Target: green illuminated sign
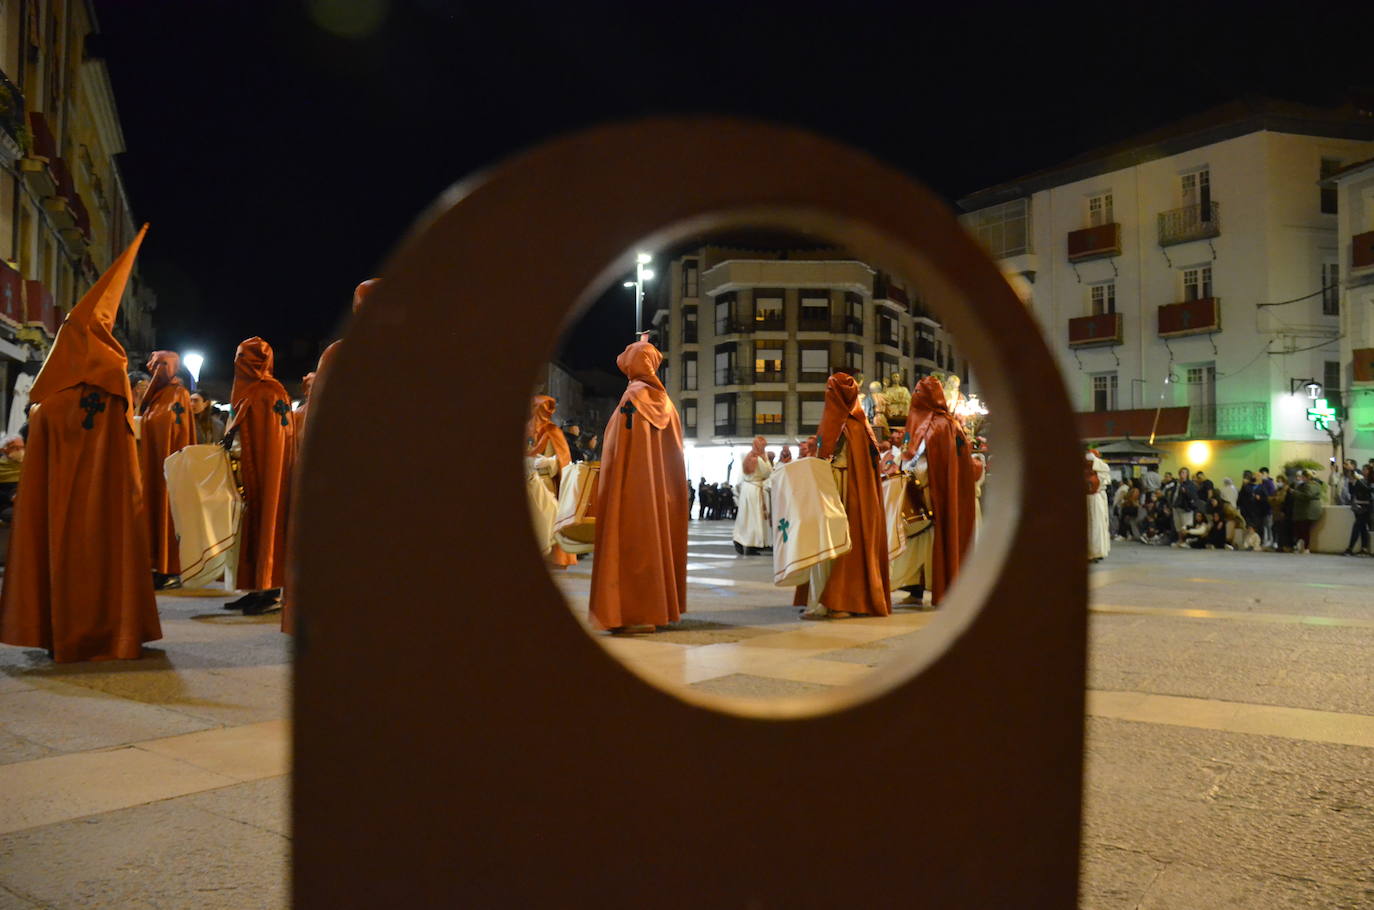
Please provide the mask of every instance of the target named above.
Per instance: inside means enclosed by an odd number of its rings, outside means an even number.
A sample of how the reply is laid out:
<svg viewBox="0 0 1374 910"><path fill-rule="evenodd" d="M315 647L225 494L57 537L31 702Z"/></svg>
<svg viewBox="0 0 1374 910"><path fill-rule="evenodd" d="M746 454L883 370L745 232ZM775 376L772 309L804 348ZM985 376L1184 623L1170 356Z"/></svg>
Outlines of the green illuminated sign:
<svg viewBox="0 0 1374 910"><path fill-rule="evenodd" d="M1323 398L1315 400L1313 407L1309 408L1306 413L1307 418L1312 422L1315 428L1323 431L1327 430L1331 422L1337 418L1336 411L1328 405L1328 399Z"/></svg>

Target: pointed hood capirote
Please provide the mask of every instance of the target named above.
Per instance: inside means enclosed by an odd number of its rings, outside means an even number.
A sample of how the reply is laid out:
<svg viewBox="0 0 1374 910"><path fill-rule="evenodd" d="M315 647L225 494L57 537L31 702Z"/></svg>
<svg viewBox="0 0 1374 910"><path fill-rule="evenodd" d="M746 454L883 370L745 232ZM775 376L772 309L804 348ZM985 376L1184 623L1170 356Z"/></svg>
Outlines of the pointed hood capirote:
<svg viewBox="0 0 1374 910"><path fill-rule="evenodd" d="M630 381L626 394L633 402L636 412L660 431L668 426L673 407L666 391L656 373L662 361L662 353L648 341L637 341L627 346L617 360L617 366Z"/></svg>
<svg viewBox="0 0 1374 910"><path fill-rule="evenodd" d="M38 404L58 392L83 383L98 387L131 403L133 398L129 382L127 354L112 332L119 307L140 247L149 226L145 223L128 247L86 293L66 317L54 343L29 393L30 403ZM126 408L126 417L132 433L132 408Z"/></svg>

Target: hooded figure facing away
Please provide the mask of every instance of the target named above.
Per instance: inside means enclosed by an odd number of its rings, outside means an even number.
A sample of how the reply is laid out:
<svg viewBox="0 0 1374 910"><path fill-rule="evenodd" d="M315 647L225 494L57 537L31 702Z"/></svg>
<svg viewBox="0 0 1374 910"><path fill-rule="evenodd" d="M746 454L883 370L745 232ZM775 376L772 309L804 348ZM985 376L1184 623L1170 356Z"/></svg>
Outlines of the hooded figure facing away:
<svg viewBox="0 0 1374 910"><path fill-rule="evenodd" d="M235 356L235 378L231 394L232 416L226 437L226 445L238 434L241 447L241 469L245 503L236 580L238 588L251 592L225 608L241 608L249 616L267 612L275 608L285 583L285 551L291 474L295 458L296 443L289 397L281 383L272 376L274 354L269 344L257 336L240 343Z"/></svg>
<svg viewBox="0 0 1374 910"><path fill-rule="evenodd" d="M630 381L605 430L596 508L596 538L590 597L591 619L598 627L615 631L645 631L677 621L685 610L688 498L683 478L686 473L679 416L656 373L663 355L648 341L636 341L617 358L617 365Z"/></svg>
<svg viewBox="0 0 1374 910"><path fill-rule="evenodd" d="M938 605L955 579L973 538L976 516L976 482L979 475L972 458L972 447L960 423L948 408L943 387L935 376L926 376L914 388L908 413L903 459L913 468L917 457L923 450L928 466L927 503L933 512L932 591L932 604Z"/></svg>
<svg viewBox="0 0 1374 910"><path fill-rule="evenodd" d="M839 370L828 378L824 408L816 437L819 458L830 458L847 517L852 547L848 552L813 569L805 618L841 618L852 614L890 615L888 543L876 441L858 398L859 388L853 376Z"/></svg>
<svg viewBox="0 0 1374 910"><path fill-rule="evenodd" d="M174 531L164 468L166 457L197 441L189 393L176 374L180 364L180 357L172 351L155 351L147 362L151 380L140 407L142 417L139 456L149 530L155 583L160 587L181 572L178 542Z"/></svg>
<svg viewBox="0 0 1374 910"><path fill-rule="evenodd" d="M0 603L0 642L47 649L57 662L140 658L143 643L161 638L150 567L151 562L130 403L132 398L125 351L111 333L119 304L147 225L68 315L30 392L30 431Z"/></svg>

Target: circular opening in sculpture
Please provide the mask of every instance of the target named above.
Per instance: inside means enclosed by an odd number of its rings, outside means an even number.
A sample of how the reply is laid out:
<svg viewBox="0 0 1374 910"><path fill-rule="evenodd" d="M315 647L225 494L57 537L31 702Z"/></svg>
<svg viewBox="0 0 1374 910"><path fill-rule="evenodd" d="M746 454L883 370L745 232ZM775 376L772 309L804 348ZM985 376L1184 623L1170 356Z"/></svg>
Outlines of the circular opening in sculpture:
<svg viewBox="0 0 1374 910"><path fill-rule="evenodd" d="M722 214L657 232L607 267L585 295L534 384L523 444L526 489L536 544L573 617L609 654L645 681L692 703L733 713L774 718L811 716L859 704L910 678L939 657L973 618L1010 543L1012 502L1019 496L1014 427L1003 436L994 415L1010 409L1008 377L976 357L980 333L963 297L915 250L819 212L773 209Z"/></svg>

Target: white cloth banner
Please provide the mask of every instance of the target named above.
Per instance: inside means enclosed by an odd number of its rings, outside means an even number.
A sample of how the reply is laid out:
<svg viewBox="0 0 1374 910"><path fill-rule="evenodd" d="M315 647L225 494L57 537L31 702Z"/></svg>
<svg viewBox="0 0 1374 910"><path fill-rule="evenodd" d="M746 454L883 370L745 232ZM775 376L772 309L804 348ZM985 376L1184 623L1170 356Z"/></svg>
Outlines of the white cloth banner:
<svg viewBox="0 0 1374 910"><path fill-rule="evenodd" d="M10 436L18 435L27 419L24 412L29 400L29 392L34 382L34 377L26 373L21 373L16 380L11 401L7 431Z"/></svg>
<svg viewBox="0 0 1374 910"><path fill-rule="evenodd" d="M907 482L907 477L902 473L883 478L882 485L883 499L889 548L888 557L890 561L897 559L906 547L906 527L903 515Z"/></svg>
<svg viewBox="0 0 1374 910"><path fill-rule="evenodd" d="M187 588L201 587L216 582L227 569L232 574L236 567L238 547L238 535L243 506L232 472L227 452L218 444L190 445L165 458L164 469L175 531L178 538L182 585Z"/></svg>
<svg viewBox="0 0 1374 910"><path fill-rule="evenodd" d="M771 482L774 525L773 555L774 559L774 585L792 588L806 582L812 566L847 553L852 546L846 513L838 492L833 470L828 462L819 458L807 457L776 468Z"/></svg>
<svg viewBox="0 0 1374 910"><path fill-rule="evenodd" d="M595 523L593 495L596 489L595 481L599 470L599 462L574 462L562 468L557 508L553 526L554 540L566 553L583 554L594 552Z"/></svg>

